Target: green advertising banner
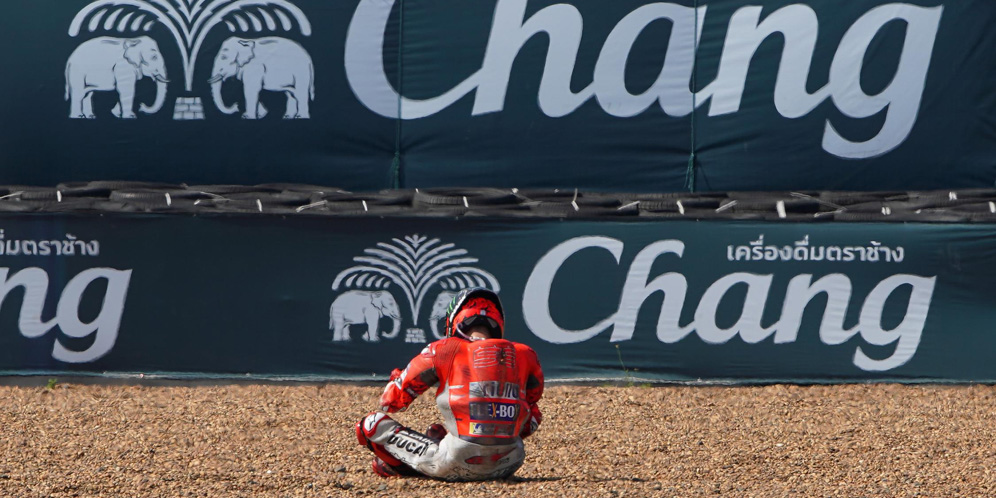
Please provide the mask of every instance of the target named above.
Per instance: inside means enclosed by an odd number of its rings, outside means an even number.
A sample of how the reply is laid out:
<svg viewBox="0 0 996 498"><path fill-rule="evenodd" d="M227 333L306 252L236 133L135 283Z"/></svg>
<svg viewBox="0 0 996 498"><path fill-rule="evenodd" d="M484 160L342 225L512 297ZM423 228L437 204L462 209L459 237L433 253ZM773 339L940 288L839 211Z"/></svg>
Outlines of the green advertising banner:
<svg viewBox="0 0 996 498"><path fill-rule="evenodd" d="M983 224L820 223L729 221L603 221L485 218L126 215L83 217L60 213L0 217L0 370L3 374L106 375L322 379L382 379L439 336L445 306L453 292L472 285L498 290L507 311L507 337L536 349L549 378L728 382L996 381L991 352L996 346L994 226Z"/></svg>
<svg viewBox="0 0 996 498"><path fill-rule="evenodd" d="M0 180L5 184L43 185L100 179L199 184L309 183L358 190L463 186L580 188L588 191L899 190L942 188L989 188L996 184L996 30L996 4L989 0L773 0L677 0L663 3L644 0L487 0L475 2L391 0L7 0L0 18L0 42L11 48L0 52Z"/></svg>

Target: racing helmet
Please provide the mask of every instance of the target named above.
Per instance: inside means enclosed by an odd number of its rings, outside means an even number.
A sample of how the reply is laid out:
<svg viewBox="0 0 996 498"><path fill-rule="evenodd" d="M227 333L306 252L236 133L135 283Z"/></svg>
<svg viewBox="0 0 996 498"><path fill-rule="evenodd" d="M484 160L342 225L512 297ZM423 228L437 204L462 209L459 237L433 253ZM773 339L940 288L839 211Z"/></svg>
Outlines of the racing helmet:
<svg viewBox="0 0 996 498"><path fill-rule="evenodd" d="M463 330L474 325L482 324L490 329L491 338L503 338L504 328L504 314L502 305L498 295L494 292L485 288L470 288L458 292L452 299L447 310L446 319L446 337L467 337Z"/></svg>

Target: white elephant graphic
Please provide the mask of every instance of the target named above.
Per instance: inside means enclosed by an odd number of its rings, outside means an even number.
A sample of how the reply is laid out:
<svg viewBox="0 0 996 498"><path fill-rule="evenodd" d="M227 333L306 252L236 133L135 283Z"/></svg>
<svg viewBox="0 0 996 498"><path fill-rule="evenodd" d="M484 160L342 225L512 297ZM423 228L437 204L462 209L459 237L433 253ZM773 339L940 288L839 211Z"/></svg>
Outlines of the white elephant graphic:
<svg viewBox="0 0 996 498"><path fill-rule="evenodd" d="M84 42L73 51L67 62L65 72L66 82L65 97L70 103L69 118L95 119L92 106L92 91L117 91L119 99L112 112L115 117L126 119L137 118L133 108L136 82L144 77L149 77L157 81L157 93L154 103L150 106L141 103L140 111L152 115L161 109L165 100L168 80L166 76L165 63L156 42L148 36L135 38L98 37Z"/></svg>
<svg viewBox="0 0 996 498"><path fill-rule="evenodd" d="M268 37L253 39L231 37L224 41L215 59L210 80L215 105L225 114L238 113L238 105L226 106L221 95L222 81L234 77L243 82L245 110L241 117L248 119L261 119L268 113L258 100L261 90L284 92L288 98L284 119L310 119L309 102L314 99L314 70L311 57L302 46L291 40L278 37Z"/></svg>
<svg viewBox="0 0 996 498"><path fill-rule="evenodd" d="M330 310L330 321L329 328L333 330L333 341L350 341L349 326L355 324L366 324L366 331L362 337L369 342L379 341L379 332L378 327L380 319L386 315L393 320L392 332L382 334L385 339L391 339L397 336L400 330L401 323L400 310L394 298L388 291L372 291L354 290L343 293L333 301Z"/></svg>
<svg viewBox="0 0 996 498"><path fill-rule="evenodd" d="M443 339L445 334L439 332L439 322L446 317L448 307L453 297L457 293L449 291L441 291L434 303L431 309L429 320L430 327L434 336L438 339Z"/></svg>

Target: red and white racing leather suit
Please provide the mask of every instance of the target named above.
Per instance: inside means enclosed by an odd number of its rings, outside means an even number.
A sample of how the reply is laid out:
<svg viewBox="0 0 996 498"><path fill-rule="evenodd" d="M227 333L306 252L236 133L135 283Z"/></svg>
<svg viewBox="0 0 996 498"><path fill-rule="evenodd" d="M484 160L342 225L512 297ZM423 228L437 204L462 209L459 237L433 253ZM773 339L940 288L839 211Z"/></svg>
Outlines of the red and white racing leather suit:
<svg viewBox="0 0 996 498"><path fill-rule="evenodd" d="M525 455L522 439L535 431L543 418L537 404L543 393L544 378L536 353L528 346L502 339L468 340L452 336L430 344L401 371L395 370L380 400L382 411L373 413L361 422L366 444L387 463L394 465L399 461L425 475L448 480L480 480L508 477L520 467ZM382 412L402 412L421 394L437 383L436 402L442 414L447 435L437 443L426 436L401 425Z"/></svg>

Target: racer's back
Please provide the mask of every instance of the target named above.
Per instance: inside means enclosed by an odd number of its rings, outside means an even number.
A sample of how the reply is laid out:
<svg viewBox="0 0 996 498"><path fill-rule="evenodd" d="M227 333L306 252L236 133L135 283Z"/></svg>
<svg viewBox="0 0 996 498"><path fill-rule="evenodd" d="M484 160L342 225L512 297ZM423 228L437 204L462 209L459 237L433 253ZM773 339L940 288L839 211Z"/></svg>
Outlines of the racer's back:
<svg viewBox="0 0 996 498"><path fill-rule="evenodd" d="M442 413L448 430L465 440L484 445L507 444L517 439L530 415L530 407L527 390L541 388L542 376L535 352L526 345L502 339L489 339L470 341L457 338L449 338L436 342L435 368L440 382L437 394L437 404Z"/></svg>

